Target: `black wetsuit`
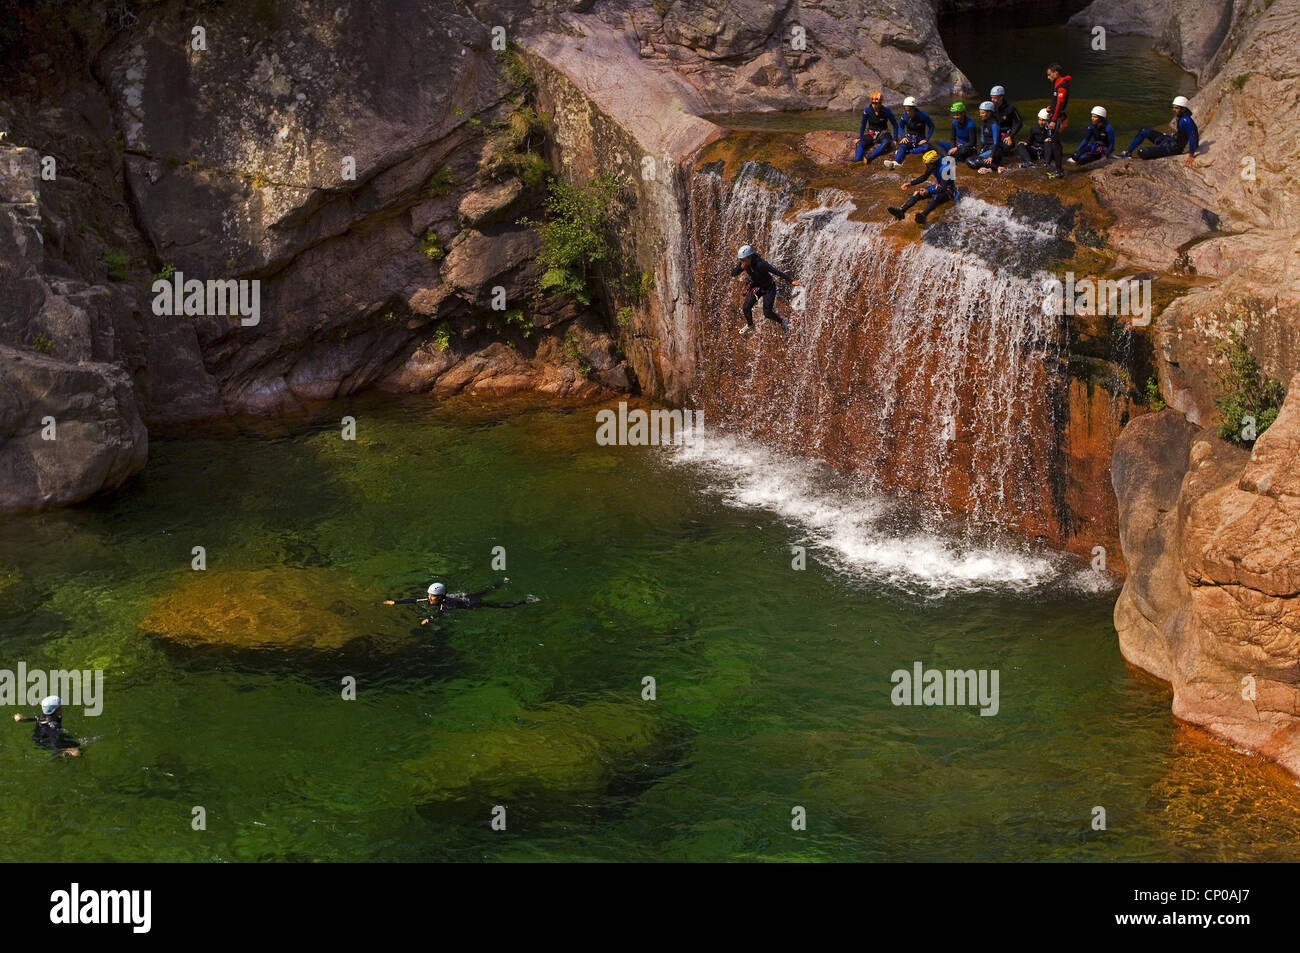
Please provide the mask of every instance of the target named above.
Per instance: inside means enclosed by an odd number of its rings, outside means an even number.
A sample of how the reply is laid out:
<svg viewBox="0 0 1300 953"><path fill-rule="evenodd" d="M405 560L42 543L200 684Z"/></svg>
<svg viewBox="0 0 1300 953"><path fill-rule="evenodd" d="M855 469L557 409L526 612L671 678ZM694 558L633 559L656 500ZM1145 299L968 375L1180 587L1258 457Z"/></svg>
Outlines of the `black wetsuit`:
<svg viewBox="0 0 1300 953"><path fill-rule="evenodd" d="M33 734L33 741L39 746L54 751L73 748L78 746L78 742L63 732L61 724L61 715L40 713L35 716L35 726Z"/></svg>
<svg viewBox="0 0 1300 953"><path fill-rule="evenodd" d="M1036 123L1029 131L1027 139L1017 143L1016 150L1024 162L1033 164L1045 157L1045 143L1048 133L1045 125L1041 126Z"/></svg>
<svg viewBox="0 0 1300 953"><path fill-rule="evenodd" d="M498 582L474 593L446 593L436 605L429 604L427 596L395 600L395 605L415 605L423 607L422 613L425 622L448 611L459 609L494 608L511 608L525 603L519 602L485 602L482 597L496 589L502 584Z"/></svg>
<svg viewBox="0 0 1300 953"><path fill-rule="evenodd" d="M1023 120L1018 110L1014 104L1004 97L1003 105L995 110L999 131L999 138L993 149L992 162L994 166L1005 164L1015 152L1015 146L1016 138L1023 127ZM1008 137L1011 144L1007 144L1002 141L1003 136Z"/></svg>
<svg viewBox="0 0 1300 953"><path fill-rule="evenodd" d="M787 281L794 281L791 277L778 269L754 253L748 266L743 261L738 263L732 270L732 277L745 273L750 283L745 295L743 310L748 327L753 328L752 314L755 303L762 298L764 317L779 323L783 320L776 312L774 306L777 290L773 275Z"/></svg>

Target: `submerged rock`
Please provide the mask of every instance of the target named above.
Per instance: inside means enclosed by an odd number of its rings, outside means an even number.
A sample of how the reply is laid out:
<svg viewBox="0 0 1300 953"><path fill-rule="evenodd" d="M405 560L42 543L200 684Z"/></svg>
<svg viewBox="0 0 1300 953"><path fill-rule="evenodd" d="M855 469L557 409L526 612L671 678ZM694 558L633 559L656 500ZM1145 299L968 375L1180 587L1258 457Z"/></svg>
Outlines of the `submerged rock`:
<svg viewBox="0 0 1300 953"><path fill-rule="evenodd" d="M661 744L662 724L647 710L628 703L594 702L578 707L550 704L515 714L507 724L478 731L456 731L437 735L437 748L400 766L401 784L422 800L445 800L458 797L475 788L497 797L513 796L540 791L559 793L600 791L619 775L633 770Z"/></svg>
<svg viewBox="0 0 1300 953"><path fill-rule="evenodd" d="M261 570L224 570L188 571L175 587L157 597L139 626L140 631L186 647L219 646L239 649L328 651L340 649L359 638L368 637L386 649L398 648L410 638L389 628L376 634L364 627L358 617L362 608L377 603L375 596L356 587L347 576L328 569L305 568L276 568Z"/></svg>

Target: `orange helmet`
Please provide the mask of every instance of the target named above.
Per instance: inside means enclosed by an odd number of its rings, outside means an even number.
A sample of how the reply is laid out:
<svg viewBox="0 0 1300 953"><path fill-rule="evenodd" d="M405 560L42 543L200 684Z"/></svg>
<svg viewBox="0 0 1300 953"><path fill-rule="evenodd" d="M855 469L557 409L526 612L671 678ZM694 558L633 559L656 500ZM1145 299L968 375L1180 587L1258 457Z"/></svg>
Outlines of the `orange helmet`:
<svg viewBox="0 0 1300 953"><path fill-rule="evenodd" d="M882 101L882 94L878 91L871 93L870 102L873 104L878 103Z"/></svg>

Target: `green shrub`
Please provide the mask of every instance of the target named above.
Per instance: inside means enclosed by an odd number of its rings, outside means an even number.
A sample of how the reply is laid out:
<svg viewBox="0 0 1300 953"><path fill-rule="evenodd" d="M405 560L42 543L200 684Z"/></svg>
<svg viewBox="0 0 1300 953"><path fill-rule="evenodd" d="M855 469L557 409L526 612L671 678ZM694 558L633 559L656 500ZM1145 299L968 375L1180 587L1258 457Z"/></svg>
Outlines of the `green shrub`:
<svg viewBox="0 0 1300 953"><path fill-rule="evenodd" d="M623 329L630 327L633 317L633 309L629 306L625 306L618 311L616 317L618 326Z"/></svg>
<svg viewBox="0 0 1300 953"><path fill-rule="evenodd" d="M566 333L564 341L564 348L566 352L578 365L578 372L584 379L592 373L593 367L582 351L580 342L575 332L570 328Z"/></svg>
<svg viewBox="0 0 1300 953"><path fill-rule="evenodd" d="M535 229L541 237L542 247L537 259L545 269L539 282L542 293L564 292L571 295L584 305L590 305L592 296L588 280L594 269L614 256L615 250L607 238L618 185L610 176L601 176L581 188L555 179L548 185L548 196L544 204L546 215L542 221L523 219L522 224Z"/></svg>
<svg viewBox="0 0 1300 953"><path fill-rule="evenodd" d="M1157 412L1166 409L1167 405L1162 398L1160 394L1158 381L1156 377L1152 376L1148 380L1145 387L1147 403L1152 412Z"/></svg>
<svg viewBox="0 0 1300 953"><path fill-rule="evenodd" d="M168 280L173 276L176 270L174 264L170 263L165 263L161 269L155 274L155 280Z"/></svg>
<svg viewBox="0 0 1300 953"><path fill-rule="evenodd" d="M103 252L103 260L106 266L108 278L116 281L127 280L130 264L130 256L126 252L111 248L105 248Z"/></svg>
<svg viewBox="0 0 1300 953"><path fill-rule="evenodd" d="M450 348L451 344L451 330L447 322L444 321L439 324L430 341L425 343L432 343L439 351L444 352Z"/></svg>
<svg viewBox="0 0 1300 953"><path fill-rule="evenodd" d="M427 186L427 197L438 197L451 191L457 185L458 181L449 166L443 166L431 177Z"/></svg>
<svg viewBox="0 0 1300 953"><path fill-rule="evenodd" d="M418 247L421 253L431 261L437 261L444 257L446 251L442 248L440 238L435 230L431 229L426 232L425 238L420 241Z"/></svg>
<svg viewBox="0 0 1300 953"><path fill-rule="evenodd" d="M521 308L516 308L503 312L492 312L486 322L488 329L498 336L502 336L512 330L516 331L526 338L530 337L535 328L533 322L526 316Z"/></svg>
<svg viewBox="0 0 1300 953"><path fill-rule="evenodd" d="M1232 82L1236 89L1242 90L1252 75L1251 71L1246 73L1242 74L1235 77Z"/></svg>
<svg viewBox="0 0 1300 953"><path fill-rule="evenodd" d="M1233 328L1228 338L1216 344L1215 353L1225 364L1218 374L1215 389L1215 404L1220 418L1219 435L1226 440L1238 443L1252 442L1242 436L1246 416L1254 417L1256 438L1275 421L1285 396L1285 389L1280 382L1263 376L1254 357L1246 346L1239 332Z"/></svg>
<svg viewBox="0 0 1300 953"><path fill-rule="evenodd" d="M30 346L34 350L42 354L51 355L54 353L55 343L52 338L43 333L38 333L33 339Z"/></svg>
<svg viewBox="0 0 1300 953"><path fill-rule="evenodd" d="M512 49L497 52L498 61L504 73L505 77L512 87L527 96L532 94L536 88L536 83L524 66L521 58L517 51Z"/></svg>
<svg viewBox="0 0 1300 953"><path fill-rule="evenodd" d="M634 302L640 302L646 299L654 286L654 273L647 270L639 273L626 275L623 283L625 289Z"/></svg>

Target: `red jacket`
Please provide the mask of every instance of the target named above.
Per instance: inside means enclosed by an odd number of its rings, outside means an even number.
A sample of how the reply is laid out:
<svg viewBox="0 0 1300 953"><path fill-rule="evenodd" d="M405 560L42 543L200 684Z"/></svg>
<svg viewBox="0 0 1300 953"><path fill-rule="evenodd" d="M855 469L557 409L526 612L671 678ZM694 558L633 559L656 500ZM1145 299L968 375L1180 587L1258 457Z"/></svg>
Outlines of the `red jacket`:
<svg viewBox="0 0 1300 953"><path fill-rule="evenodd" d="M1069 84L1072 78L1068 75L1061 75L1054 82L1054 99L1052 108L1049 114L1049 123L1055 123L1059 126L1060 122L1066 117L1066 110L1069 94Z"/></svg>

